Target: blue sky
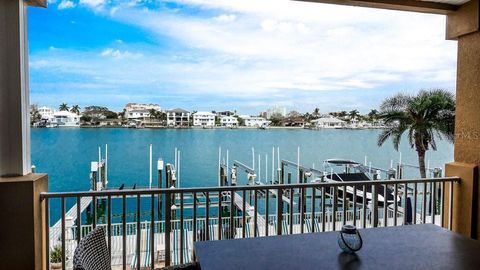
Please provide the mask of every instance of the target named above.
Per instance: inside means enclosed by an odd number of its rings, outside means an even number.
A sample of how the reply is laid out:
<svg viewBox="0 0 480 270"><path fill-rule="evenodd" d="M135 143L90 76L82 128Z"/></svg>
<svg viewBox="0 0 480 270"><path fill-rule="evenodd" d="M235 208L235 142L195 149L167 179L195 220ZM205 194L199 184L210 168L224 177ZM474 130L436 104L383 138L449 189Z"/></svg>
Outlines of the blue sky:
<svg viewBox="0 0 480 270"><path fill-rule="evenodd" d="M305 112L319 107L322 112L357 109L364 112L377 107L384 98L400 91L412 93L422 88L444 88L455 91L456 42L445 40L445 16L440 16L279 0L178 0L164 1L142 0L52 0L47 9L29 8L30 85L32 103L57 107L59 103L107 106L114 110L121 110L127 102L157 102L164 108L182 107L191 110L219 110L236 109L243 113L255 114L273 105L284 105L290 110Z"/></svg>

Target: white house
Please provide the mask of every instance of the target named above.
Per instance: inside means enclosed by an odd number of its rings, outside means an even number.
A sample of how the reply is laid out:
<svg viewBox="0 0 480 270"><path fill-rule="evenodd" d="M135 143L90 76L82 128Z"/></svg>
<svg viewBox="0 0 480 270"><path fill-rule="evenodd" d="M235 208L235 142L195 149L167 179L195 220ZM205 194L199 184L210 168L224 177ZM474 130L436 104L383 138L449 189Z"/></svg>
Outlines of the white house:
<svg viewBox="0 0 480 270"><path fill-rule="evenodd" d="M190 112L180 108L175 108L177 109L169 110L167 112L167 126L173 127L184 126L189 126L190 114Z"/></svg>
<svg viewBox="0 0 480 270"><path fill-rule="evenodd" d="M41 119L45 121L51 121L53 118L55 111L51 108L44 106L38 108L38 111L41 116Z"/></svg>
<svg viewBox="0 0 480 270"><path fill-rule="evenodd" d="M53 114L53 118L51 122L51 124L55 125L59 127L79 127L80 125L80 115L67 111L58 111Z"/></svg>
<svg viewBox="0 0 480 270"><path fill-rule="evenodd" d="M323 117L310 121L318 128L341 128L345 127L346 123L346 122L337 118L333 117Z"/></svg>
<svg viewBox="0 0 480 270"><path fill-rule="evenodd" d="M224 116L220 118L220 123L222 127L237 127L238 125L238 121L236 117L230 116Z"/></svg>
<svg viewBox="0 0 480 270"><path fill-rule="evenodd" d="M157 111L160 111L161 109L160 105L156 104L147 104L131 103L127 103L125 106L125 110L128 114L130 111L141 110L148 110L146 111L153 109Z"/></svg>
<svg viewBox="0 0 480 270"><path fill-rule="evenodd" d="M264 119L266 118L253 116L245 115L241 115L240 118L244 119L244 122L245 126L250 127L264 127L268 126L271 122L271 121Z"/></svg>
<svg viewBox="0 0 480 270"><path fill-rule="evenodd" d="M197 112L192 114L193 118L193 126L210 127L216 126L215 125L215 114L210 112Z"/></svg>
<svg viewBox="0 0 480 270"><path fill-rule="evenodd" d="M127 113L127 117L129 120L138 119L150 118L150 114L149 110L145 109L141 109L143 110L130 110L125 113Z"/></svg>

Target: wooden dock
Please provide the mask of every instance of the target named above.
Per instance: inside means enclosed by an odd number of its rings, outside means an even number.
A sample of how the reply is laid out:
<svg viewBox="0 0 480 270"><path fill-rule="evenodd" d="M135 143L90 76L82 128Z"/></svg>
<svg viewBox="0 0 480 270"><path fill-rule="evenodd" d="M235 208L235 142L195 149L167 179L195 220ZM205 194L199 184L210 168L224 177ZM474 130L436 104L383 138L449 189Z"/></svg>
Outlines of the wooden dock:
<svg viewBox="0 0 480 270"><path fill-rule="evenodd" d="M61 238L61 219L59 219L50 229L50 240L52 243L56 241ZM65 214L65 219L71 219L73 223L77 220L77 203L75 203ZM80 213L82 213L92 202L92 197L82 197L80 203Z"/></svg>

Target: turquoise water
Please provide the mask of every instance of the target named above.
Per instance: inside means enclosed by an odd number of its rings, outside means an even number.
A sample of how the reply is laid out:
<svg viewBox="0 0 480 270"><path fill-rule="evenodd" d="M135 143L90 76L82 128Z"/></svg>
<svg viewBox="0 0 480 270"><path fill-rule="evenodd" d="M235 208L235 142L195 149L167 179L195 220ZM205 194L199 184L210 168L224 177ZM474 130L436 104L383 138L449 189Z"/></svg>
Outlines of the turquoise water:
<svg viewBox="0 0 480 270"><path fill-rule="evenodd" d="M335 130L273 129L264 130L252 129L186 129L180 130L164 129L83 129L78 128L60 129L32 129L32 162L37 168L37 172L49 173L49 191L83 191L89 189L90 162L98 159L98 147L108 144L109 160L109 187L117 187L124 183L126 187L137 186L149 186L149 144L153 144L153 160L161 158L166 162L173 163L175 146L181 151L181 187L217 186L218 148L222 147L223 154L228 148L230 164L235 159L252 166L252 147L254 147L256 158L261 154L261 181L265 182L265 154L268 154L268 179L271 179L271 163L272 147L280 147L280 158L297 161L297 147L300 147L301 163L306 166L320 168L323 160L330 158L341 158L352 159L363 163L366 155L372 165L383 168L389 168L391 160L398 163L399 155L389 140L382 148L375 143L380 130ZM427 156L431 167L443 167L445 163L453 160L453 145L444 141L437 141L438 151L428 151ZM416 152L409 147L408 143L405 139L401 144L402 162L417 164ZM418 177L417 171L412 169L407 171L408 177ZM239 173L239 184L245 183L245 178ZM154 171L154 184L157 179Z"/></svg>

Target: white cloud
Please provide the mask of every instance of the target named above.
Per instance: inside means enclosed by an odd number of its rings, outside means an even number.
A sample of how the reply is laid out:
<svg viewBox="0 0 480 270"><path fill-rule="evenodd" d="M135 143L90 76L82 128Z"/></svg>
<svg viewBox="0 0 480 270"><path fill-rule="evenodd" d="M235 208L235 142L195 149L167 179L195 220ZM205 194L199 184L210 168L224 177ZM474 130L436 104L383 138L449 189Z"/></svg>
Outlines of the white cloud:
<svg viewBox="0 0 480 270"><path fill-rule="evenodd" d="M77 5L72 1L68 0L62 0L58 6L57 8L60 10L64 9L68 9L73 8Z"/></svg>
<svg viewBox="0 0 480 270"><path fill-rule="evenodd" d="M87 6L91 8L97 9L98 8L102 6L106 3L106 0L80 0L79 3L79 4Z"/></svg>
<svg viewBox="0 0 480 270"><path fill-rule="evenodd" d="M111 57L115 59L137 59L143 56L141 53L134 53L127 51L121 51L117 49L108 48L104 50L103 50L101 54L100 55L104 57Z"/></svg>
<svg viewBox="0 0 480 270"><path fill-rule="evenodd" d="M178 0L174 2L205 12L209 16L196 16L197 12L146 7L139 1L134 0L112 6L103 0L81 0L80 3L96 9L105 6L104 14L116 20L138 27L156 37L161 44L165 39L177 48L170 51L162 51L153 46L139 47L124 41L111 45L122 49L108 48L100 52L71 52L55 56L50 70L60 70L67 73L73 70L101 85L124 91L134 85L154 93L173 90L180 96L210 95L245 103L252 107L260 104L287 103L293 106L300 102L334 105L324 100L324 93L348 93L349 97L338 94L336 106L375 106L374 100L360 98L369 90L388 89L399 86L403 88L378 92L382 96L410 87L414 90L424 86L453 88L455 81L456 53L455 42L445 41L445 16L440 16L279 0ZM102 81L98 77L98 70L102 70Z"/></svg>
<svg viewBox="0 0 480 270"><path fill-rule="evenodd" d="M213 19L219 22L231 22L235 20L236 19L236 15L232 14L222 14L220 15L213 18Z"/></svg>

